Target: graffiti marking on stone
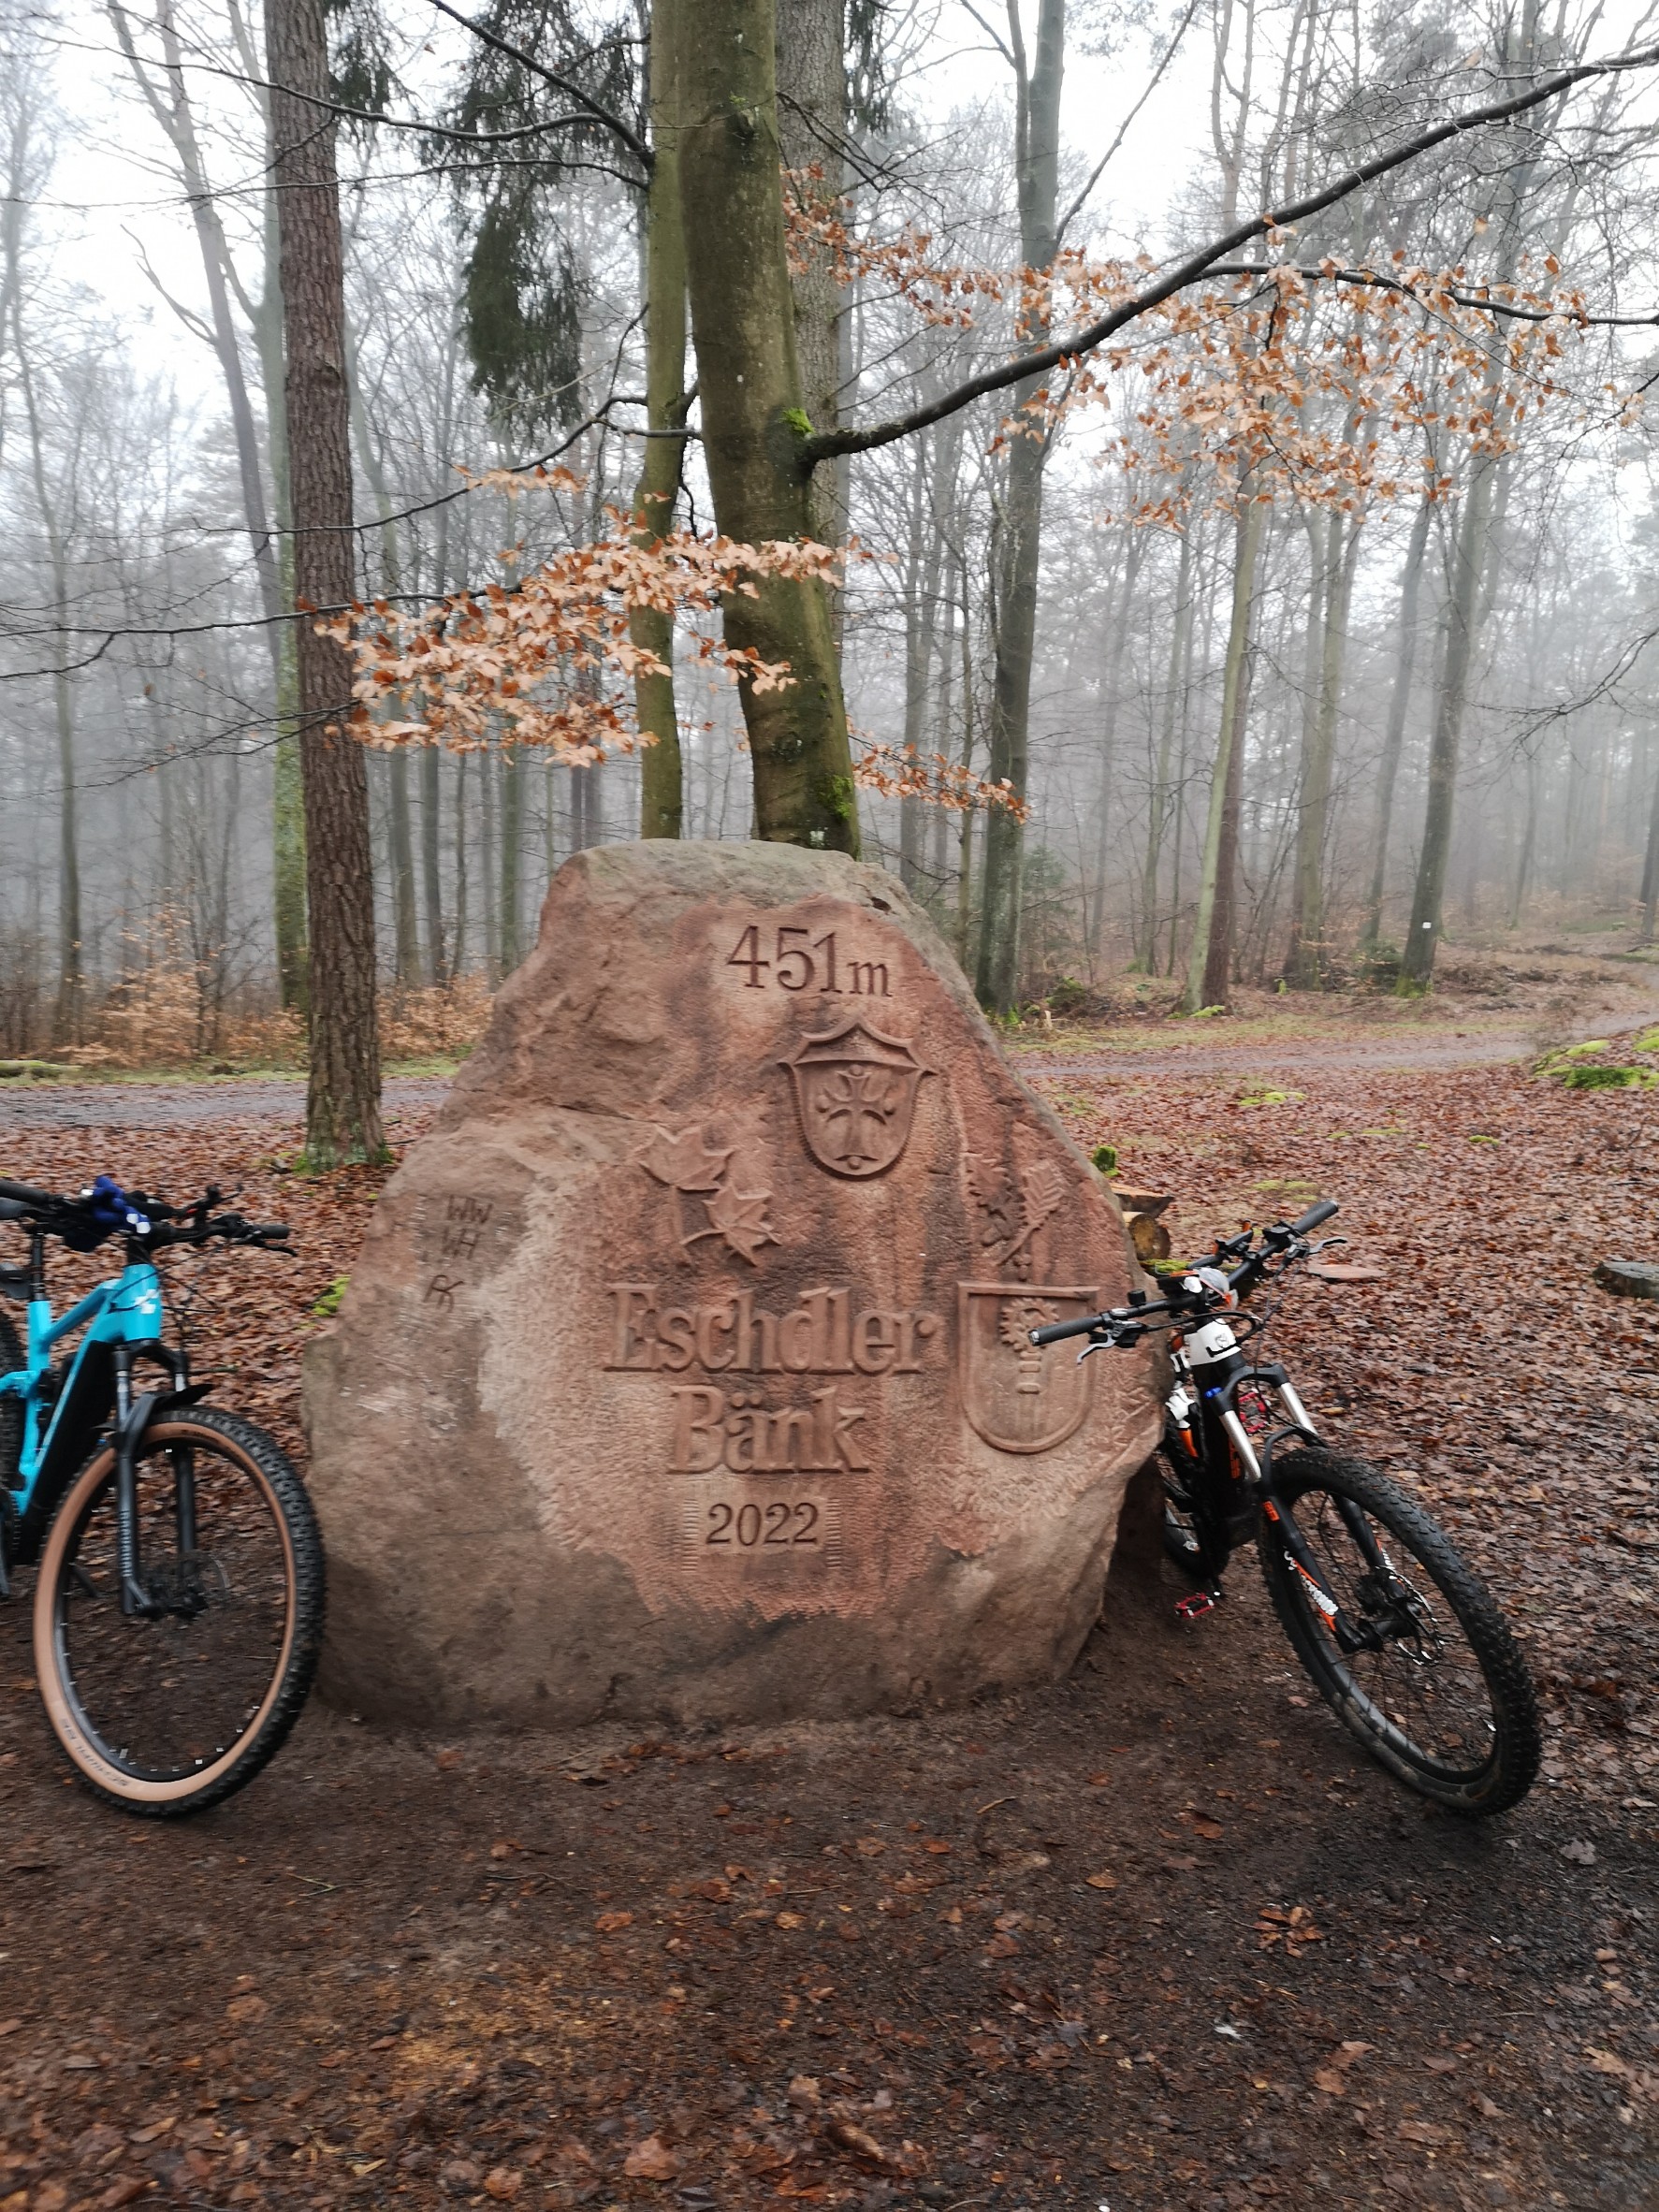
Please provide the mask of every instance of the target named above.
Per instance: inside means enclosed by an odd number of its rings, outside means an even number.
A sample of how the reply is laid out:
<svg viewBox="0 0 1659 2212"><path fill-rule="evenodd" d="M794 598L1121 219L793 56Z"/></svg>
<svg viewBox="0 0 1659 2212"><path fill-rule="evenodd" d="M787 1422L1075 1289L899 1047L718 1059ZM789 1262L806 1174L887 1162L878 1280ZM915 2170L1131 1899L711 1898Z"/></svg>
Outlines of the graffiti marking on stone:
<svg viewBox="0 0 1659 2212"><path fill-rule="evenodd" d="M793 1054L779 1063L791 1071L804 1139L814 1158L834 1174L861 1179L880 1174L896 1163L908 1143L920 1081L935 1071L917 1059L909 1042L891 1037L855 1016L831 1029L808 1036Z"/></svg>

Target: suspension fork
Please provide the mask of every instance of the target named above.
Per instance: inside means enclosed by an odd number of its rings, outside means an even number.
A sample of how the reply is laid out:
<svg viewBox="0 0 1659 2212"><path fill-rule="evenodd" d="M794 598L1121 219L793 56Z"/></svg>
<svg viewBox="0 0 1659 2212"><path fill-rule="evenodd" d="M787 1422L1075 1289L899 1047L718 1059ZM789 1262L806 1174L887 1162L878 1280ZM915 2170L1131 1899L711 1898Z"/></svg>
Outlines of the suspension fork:
<svg viewBox="0 0 1659 2212"><path fill-rule="evenodd" d="M1278 1496L1273 1472L1273 1446L1286 1437L1319 1441L1298 1395L1287 1382L1277 1385L1282 1402L1292 1417L1291 1424L1264 1438L1260 1459L1236 1411L1230 1408L1222 1418L1230 1441L1260 1496L1263 1513L1280 1545L1344 1654L1381 1648L1381 1637L1370 1623L1355 1625L1321 1571L1288 1506ZM1337 1500L1342 1516L1373 1571L1388 1571L1362 1515L1350 1500Z"/></svg>
<svg viewBox="0 0 1659 2212"><path fill-rule="evenodd" d="M116 1459L117 1554L122 1612L126 1616L154 1617L161 1609L145 1590L140 1570L136 1462L137 1449L155 1403L154 1392L133 1396L131 1351L125 1345L114 1346L116 1414L113 1436Z"/></svg>

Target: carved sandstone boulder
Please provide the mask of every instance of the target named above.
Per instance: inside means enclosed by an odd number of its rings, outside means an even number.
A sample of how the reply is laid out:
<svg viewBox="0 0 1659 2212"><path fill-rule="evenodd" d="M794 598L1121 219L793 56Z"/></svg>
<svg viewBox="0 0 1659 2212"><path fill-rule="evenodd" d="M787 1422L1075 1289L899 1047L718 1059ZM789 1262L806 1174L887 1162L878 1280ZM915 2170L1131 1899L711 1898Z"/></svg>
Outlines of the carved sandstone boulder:
<svg viewBox="0 0 1659 2212"><path fill-rule="evenodd" d="M327 1682L354 1710L416 1721L564 1722L607 1714L678 1720L844 1713L1051 1675L1068 1666L1097 1614L1124 1487L1157 1433L1151 1367L1143 1356L1030 1347L1029 1327L1122 1299L1132 1277L1122 1221L1108 1189L1008 1067L945 947L890 877L840 857L778 846L644 843L589 851L562 868L546 897L536 951L501 992L488 1035L380 1201L340 1316L307 1357L306 1412L331 1576Z"/></svg>

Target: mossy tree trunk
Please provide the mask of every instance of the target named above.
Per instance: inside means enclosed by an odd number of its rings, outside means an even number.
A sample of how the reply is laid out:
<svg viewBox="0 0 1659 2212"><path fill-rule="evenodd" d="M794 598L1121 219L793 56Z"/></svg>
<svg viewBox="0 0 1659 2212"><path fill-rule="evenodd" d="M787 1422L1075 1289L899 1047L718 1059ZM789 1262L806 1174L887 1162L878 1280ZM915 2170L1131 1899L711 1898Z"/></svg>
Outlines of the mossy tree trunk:
<svg viewBox="0 0 1659 2212"><path fill-rule="evenodd" d="M678 87L680 177L691 321L697 358L704 442L717 524L723 534L750 543L810 539L813 527L811 473L801 456L808 429L794 339L794 314L786 251L776 79L776 17L772 0L657 0L668 16ZM820 582L758 578L754 597L734 594L723 610L726 638L769 663L788 662L792 679L780 690L739 685L753 768L756 832L762 838L858 852L859 832L851 758L827 590Z"/></svg>
<svg viewBox="0 0 1659 2212"><path fill-rule="evenodd" d="M660 6L652 8L649 59L649 99L654 159L646 195L644 217L648 438L633 506L634 542L648 547L672 531L681 475L686 415L686 263L679 178L679 145L675 115L677 83L671 45L677 21L673 8ZM683 834L683 775L673 673L674 626L671 616L652 609L635 609L629 619L632 641L663 662L667 674L635 677L635 713L642 736L651 740L642 752L641 837L677 838Z"/></svg>

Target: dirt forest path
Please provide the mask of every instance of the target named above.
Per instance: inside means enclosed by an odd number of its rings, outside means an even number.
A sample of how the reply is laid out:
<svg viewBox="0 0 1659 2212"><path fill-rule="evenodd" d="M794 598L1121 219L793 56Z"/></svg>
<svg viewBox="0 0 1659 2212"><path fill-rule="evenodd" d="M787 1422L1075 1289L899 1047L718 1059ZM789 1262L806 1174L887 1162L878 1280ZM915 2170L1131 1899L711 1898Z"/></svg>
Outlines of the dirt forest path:
<svg viewBox="0 0 1659 2212"><path fill-rule="evenodd" d="M1529 1033L1505 1031L1418 1035L1392 1033L1232 1046L1186 1042L1151 1050L1113 1047L1053 1053L1013 1045L1010 1055L1023 1075L1041 1078L1158 1075L1196 1078L1234 1073L1293 1074L1300 1069L1447 1070L1520 1060L1535 1049ZM9 1130L89 1128L150 1129L254 1118L292 1121L304 1113L303 1078L263 1077L97 1084L42 1083L0 1089L0 1143ZM390 1114L435 1109L449 1087L446 1076L392 1078L384 1087L384 1104Z"/></svg>
<svg viewBox="0 0 1659 2212"><path fill-rule="evenodd" d="M1102 1624L1069 1679L953 1710L703 1733L611 1727L518 1739L374 1731L318 1704L247 1795L188 1826L140 1826L101 1809L67 1782L34 1695L27 1575L0 1617L0 2212L517 2205L518 2212L758 2212L793 2198L861 2212L1297 2212L1330 2204L1366 2212L1650 2212L1659 2201L1659 1384L1650 1317L1594 1289L1597 1253L1653 1256L1659 1129L1643 1092L1564 1093L1491 1059L1414 1068L1272 1053L1273 1092L1238 1069L1195 1070L1189 1050L1162 1070L1031 1068L1080 1142L1116 1144L1128 1177L1173 1191L1177 1245L1327 1194L1377 1282L1288 1299L1270 1347L1305 1384L1314 1414L1424 1499L1501 1595L1531 1658L1547 1710L1545 1777L1513 1815L1474 1827L1420 1805L1361 1758L1294 1666L1246 1553L1216 1614L1184 1625L1144 1521L1128 1528ZM300 1456L297 1375L318 1299L350 1268L381 1178L362 1170L307 1184L284 1164L299 1138L297 1089L216 1085L217 1120L182 1086L144 1086L173 1119L112 1124L104 1160L139 1188L238 1180L244 1212L294 1223L297 1260L216 1258L197 1299L225 1403L242 1405ZM7 1171L65 1188L86 1171L88 1122L25 1125L5 1114ZM437 1086L398 1107L397 1144L427 1126ZM56 1287L72 1295L96 1261L65 1260Z"/></svg>

